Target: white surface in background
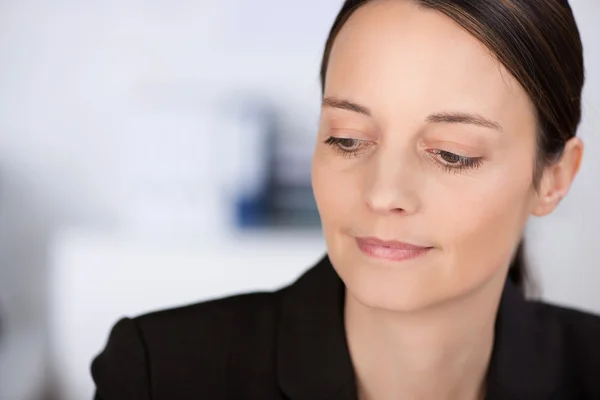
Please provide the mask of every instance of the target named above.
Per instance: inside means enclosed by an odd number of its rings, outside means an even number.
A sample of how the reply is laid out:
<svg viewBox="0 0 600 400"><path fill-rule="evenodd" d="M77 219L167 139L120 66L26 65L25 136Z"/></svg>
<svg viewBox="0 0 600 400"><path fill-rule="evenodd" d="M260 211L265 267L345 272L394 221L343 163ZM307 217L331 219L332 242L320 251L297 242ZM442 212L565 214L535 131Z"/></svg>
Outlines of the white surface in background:
<svg viewBox="0 0 600 400"><path fill-rule="evenodd" d="M111 327L121 316L134 316L150 311L243 292L275 289L290 283L311 266L324 254L324 243L318 234L300 233L255 233L234 237L193 242L172 238L168 242L82 231L70 231L57 236L51 249L52 261L50 308L50 334L54 368L58 376L62 400L91 399L93 384L89 370L91 361L105 344Z"/></svg>
<svg viewBox="0 0 600 400"><path fill-rule="evenodd" d="M45 380L46 367L45 352L45 333L39 330L35 331L30 330L14 329L3 330L0 340L0 400L19 400L40 399L43 392L42 384Z"/></svg>

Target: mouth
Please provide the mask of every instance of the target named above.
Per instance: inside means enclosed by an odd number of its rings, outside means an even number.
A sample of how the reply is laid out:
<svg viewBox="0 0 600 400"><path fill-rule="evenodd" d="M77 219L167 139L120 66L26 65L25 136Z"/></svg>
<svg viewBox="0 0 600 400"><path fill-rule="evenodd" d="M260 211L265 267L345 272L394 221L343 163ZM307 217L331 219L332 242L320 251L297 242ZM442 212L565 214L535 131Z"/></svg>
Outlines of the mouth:
<svg viewBox="0 0 600 400"><path fill-rule="evenodd" d="M377 238L369 237L357 237L355 239L358 247L362 252L370 257L398 262L413 259L424 255L434 247L421 246L397 241L385 241Z"/></svg>

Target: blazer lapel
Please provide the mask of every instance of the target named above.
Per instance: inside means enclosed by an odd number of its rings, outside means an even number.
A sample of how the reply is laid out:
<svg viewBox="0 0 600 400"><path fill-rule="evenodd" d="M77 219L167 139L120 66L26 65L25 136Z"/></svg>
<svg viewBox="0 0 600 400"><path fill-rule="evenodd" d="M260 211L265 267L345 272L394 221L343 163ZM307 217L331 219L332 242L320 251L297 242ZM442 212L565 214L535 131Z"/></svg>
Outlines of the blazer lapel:
<svg viewBox="0 0 600 400"><path fill-rule="evenodd" d="M357 400L353 369L346 341L343 317L345 287L326 256L313 268L306 273L296 282L283 291L280 326L277 347L277 370L280 387L292 400Z"/></svg>

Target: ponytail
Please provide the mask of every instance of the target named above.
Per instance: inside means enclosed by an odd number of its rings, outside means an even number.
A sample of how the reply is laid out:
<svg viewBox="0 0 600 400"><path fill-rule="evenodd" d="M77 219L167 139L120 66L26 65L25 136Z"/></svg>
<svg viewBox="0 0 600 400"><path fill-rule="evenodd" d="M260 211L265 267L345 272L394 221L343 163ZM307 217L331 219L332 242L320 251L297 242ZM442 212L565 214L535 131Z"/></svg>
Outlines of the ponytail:
<svg viewBox="0 0 600 400"><path fill-rule="evenodd" d="M508 278L524 293L526 291L529 279L529 271L527 265L525 253L525 240L526 239L522 238L518 245L517 249L510 266L508 274Z"/></svg>

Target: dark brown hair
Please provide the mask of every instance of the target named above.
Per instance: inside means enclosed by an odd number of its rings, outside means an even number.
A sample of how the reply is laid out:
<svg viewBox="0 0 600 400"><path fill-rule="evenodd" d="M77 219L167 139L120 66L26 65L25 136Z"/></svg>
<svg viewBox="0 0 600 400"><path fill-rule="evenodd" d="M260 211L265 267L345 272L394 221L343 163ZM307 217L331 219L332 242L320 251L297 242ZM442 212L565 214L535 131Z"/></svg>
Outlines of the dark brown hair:
<svg viewBox="0 0 600 400"><path fill-rule="evenodd" d="M566 0L397 0L402 1L412 1L423 8L435 10L446 15L486 46L523 87L529 96L536 110L538 123L538 150L534 162L534 171L532 182L537 191L545 167L559 160L567 141L575 136L581 117L581 96L584 80L583 50L579 32L571 8ZM320 72L321 84L324 91L328 62L334 41L341 29L354 12L362 6L375 0L346 0L335 20L326 43ZM525 257L524 238L517 247L509 272L509 278L525 291L528 281L528 274Z"/></svg>

